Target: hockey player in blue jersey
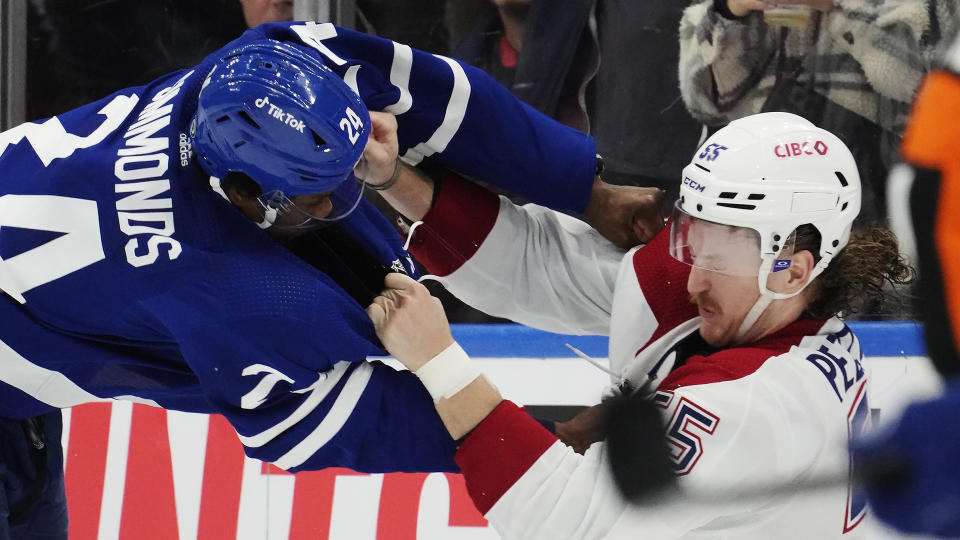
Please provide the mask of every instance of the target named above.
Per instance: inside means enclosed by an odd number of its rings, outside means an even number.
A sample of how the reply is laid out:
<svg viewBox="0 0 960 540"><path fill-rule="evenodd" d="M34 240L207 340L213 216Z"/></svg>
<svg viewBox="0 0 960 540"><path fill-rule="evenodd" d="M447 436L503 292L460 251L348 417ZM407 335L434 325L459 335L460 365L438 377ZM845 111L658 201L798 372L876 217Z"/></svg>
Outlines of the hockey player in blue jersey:
<svg viewBox="0 0 960 540"><path fill-rule="evenodd" d="M364 311L388 271L415 272L398 233L361 195L362 187L352 173L371 130L367 110L387 110L398 116L400 156L409 164L431 161L509 189L532 175L572 177L564 186L527 189L527 198L580 213L590 197L597 162L592 138L547 120L477 70L388 41L322 23L277 23L257 27L197 65L44 121L23 124L0 134L0 291L0 416L23 418L103 398L127 399L179 410L222 414L232 423L249 455L292 471L338 466L364 471L452 471L454 444L437 417L431 399L414 376L365 359L385 354Z"/></svg>
<svg viewBox="0 0 960 540"><path fill-rule="evenodd" d="M224 414L234 425L249 454L288 469L342 466L365 470L449 470L451 441L442 435L419 386L405 374L363 359L381 353L373 334L357 322L363 310L331 274L310 267L275 238L307 235L318 224L336 222L341 236L355 238L356 253L330 253L344 269L377 261L386 269L406 270L400 243L374 213L360 206L360 189L350 173L362 153L369 130L368 114L358 95L320 62L287 44L255 41L219 58L206 76L193 69L133 92L121 92L99 107L100 125L82 108L44 123L23 125L5 140L2 210L3 303L4 381L4 414L27 415L100 397L125 396L171 408ZM263 193L246 200L233 181L223 184L231 198L249 214L251 201L260 206L259 228L209 188L208 176L243 178Z"/></svg>

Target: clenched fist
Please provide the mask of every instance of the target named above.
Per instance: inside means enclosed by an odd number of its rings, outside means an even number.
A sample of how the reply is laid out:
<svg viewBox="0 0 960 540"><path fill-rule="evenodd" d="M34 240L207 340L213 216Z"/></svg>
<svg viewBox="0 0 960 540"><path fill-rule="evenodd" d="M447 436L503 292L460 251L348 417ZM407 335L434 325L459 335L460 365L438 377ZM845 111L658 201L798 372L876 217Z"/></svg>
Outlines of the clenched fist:
<svg viewBox="0 0 960 540"><path fill-rule="evenodd" d="M627 250L639 244L649 242L664 226L664 193L656 188L614 185L605 183L598 178L594 184L589 201L583 215L584 220L619 248Z"/></svg>
<svg viewBox="0 0 960 540"><path fill-rule="evenodd" d="M389 113L370 111L372 129L362 156L354 170L355 176L368 184L376 186L383 184L390 180L395 171L398 157L398 126L395 116Z"/></svg>
<svg viewBox="0 0 960 540"><path fill-rule="evenodd" d="M395 273L386 275L385 284L386 288L366 310L373 323L378 336L388 351L409 370L415 371L454 342L441 302L430 294L424 286L406 275Z"/></svg>

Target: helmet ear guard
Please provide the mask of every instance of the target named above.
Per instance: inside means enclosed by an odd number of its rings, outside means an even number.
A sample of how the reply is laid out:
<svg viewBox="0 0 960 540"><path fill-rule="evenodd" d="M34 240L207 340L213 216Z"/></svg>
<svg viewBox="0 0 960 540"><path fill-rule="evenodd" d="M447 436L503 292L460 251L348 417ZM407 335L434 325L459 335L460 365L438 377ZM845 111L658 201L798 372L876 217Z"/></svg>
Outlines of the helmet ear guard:
<svg viewBox="0 0 960 540"><path fill-rule="evenodd" d="M824 270L838 251L847 244L852 224L860 209L860 179L852 154L839 138L796 115L778 112L757 114L734 121L718 131L706 141L683 172L678 208L693 217L720 224L753 229L759 234L762 263L758 276L761 293L784 297L766 289L766 278L773 268L774 261L789 237L801 225L810 224L820 233L819 260L812 273L811 280Z"/></svg>
<svg viewBox="0 0 960 540"><path fill-rule="evenodd" d="M230 172L242 172L257 182L264 193L279 192L287 197L336 191L349 179L362 154L371 129L369 113L357 94L337 75L310 54L290 44L269 40L261 40L233 50L224 55L207 76L198 97L198 108L190 127L191 142L201 167L212 176L223 178Z"/></svg>

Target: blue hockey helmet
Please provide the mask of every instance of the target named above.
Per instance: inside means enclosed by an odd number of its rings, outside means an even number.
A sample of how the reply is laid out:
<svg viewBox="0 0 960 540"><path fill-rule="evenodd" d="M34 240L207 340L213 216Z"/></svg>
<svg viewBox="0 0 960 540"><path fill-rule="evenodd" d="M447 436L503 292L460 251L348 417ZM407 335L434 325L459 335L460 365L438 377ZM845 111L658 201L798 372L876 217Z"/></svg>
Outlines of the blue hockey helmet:
<svg viewBox="0 0 960 540"><path fill-rule="evenodd" d="M263 193L259 199L265 210L264 227L272 225L277 213L299 211L289 198L301 195L328 193L333 204L333 210L320 219L304 211L301 226L314 220L337 220L357 207L362 189L351 173L363 152L370 130L368 110L356 93L338 76L317 59L292 45L272 40L261 40L229 51L217 62L204 82L199 94L197 111L190 127L191 141L201 166L212 176L222 179L230 173L241 173L256 181Z"/></svg>

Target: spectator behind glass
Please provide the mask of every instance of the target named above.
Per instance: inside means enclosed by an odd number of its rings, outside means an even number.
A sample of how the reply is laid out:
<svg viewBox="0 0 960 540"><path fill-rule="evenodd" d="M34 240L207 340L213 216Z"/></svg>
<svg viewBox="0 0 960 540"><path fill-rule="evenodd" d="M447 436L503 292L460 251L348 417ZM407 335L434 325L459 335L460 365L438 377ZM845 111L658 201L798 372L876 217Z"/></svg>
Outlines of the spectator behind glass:
<svg viewBox="0 0 960 540"><path fill-rule="evenodd" d="M684 107L676 81L679 55L678 28L684 5L680 2L644 2L633 0L597 0L596 15L601 61L589 95L591 130L597 141L598 150L606 161L604 180L618 184L633 184L657 187L666 190L670 201L678 196L680 174L699 142L703 128Z"/></svg>
<svg viewBox="0 0 960 540"><path fill-rule="evenodd" d="M562 2L539 0L487 0L449 3L451 32L457 42L452 55L486 70L526 102L566 124L594 135L606 165L604 179L612 183L654 186L676 192L677 177L698 142L701 129L684 108L675 81L679 52L675 37L683 7L672 3L655 3L620 0L569 0ZM467 32L459 30L469 18L474 22ZM665 41L675 46L664 48Z"/></svg>
<svg viewBox="0 0 960 540"><path fill-rule="evenodd" d="M32 120L51 116L100 98L122 87L143 84L165 73L196 64L208 54L236 37L245 28L238 0L205 0L201 2L184 2L180 0L117 0L110 2L91 0L31 0L28 6L27 56L27 118Z"/></svg>
<svg viewBox="0 0 960 540"><path fill-rule="evenodd" d="M452 56L483 69L523 100L548 115L583 132L589 132L589 123L584 96L586 85L595 72L599 57L594 37L586 27L592 14L593 0L568 0L562 2L539 0L491 0L477 4L448 4L453 20L471 19L474 23L453 48Z"/></svg>
<svg viewBox="0 0 960 540"><path fill-rule="evenodd" d="M249 28L268 22L292 21L294 17L294 4L293 0L238 0L242 6L244 20Z"/></svg>
<svg viewBox="0 0 960 540"><path fill-rule="evenodd" d="M541 0L459 0L447 2L447 22L451 30L452 56L484 70L518 97L542 112L565 124L584 132L589 132L589 124L582 91L591 75L595 72L598 54L595 42L589 31L584 32L594 0L545 1ZM436 282L428 281L426 285L432 294L440 298L451 321L460 323L503 322L507 320L487 315L462 302ZM523 203L523 198L513 196L514 202Z"/></svg>
<svg viewBox="0 0 960 540"><path fill-rule="evenodd" d="M418 49L437 54L449 55L449 37L444 18L446 0L356 0L356 28ZM457 0L457 3L469 3L469 0Z"/></svg>
<svg viewBox="0 0 960 540"><path fill-rule="evenodd" d="M469 0L465 2L452 2L448 10L448 23L451 28L451 40L455 42L452 53L456 57L483 69L504 85L512 87L515 71L518 51L522 50L524 26L531 0Z"/></svg>
<svg viewBox="0 0 960 540"><path fill-rule="evenodd" d="M685 10L680 27L680 88L687 107L696 118L716 128L735 119L762 111L779 110L797 113L837 134L851 149L857 161L864 184L861 219L870 220L885 217L885 180L889 167L896 159L898 146L916 88L930 66L936 44L957 9L955 0L797 0L797 4L811 8L809 15L783 25L766 21L763 10L769 6L762 0L700 0Z"/></svg>

